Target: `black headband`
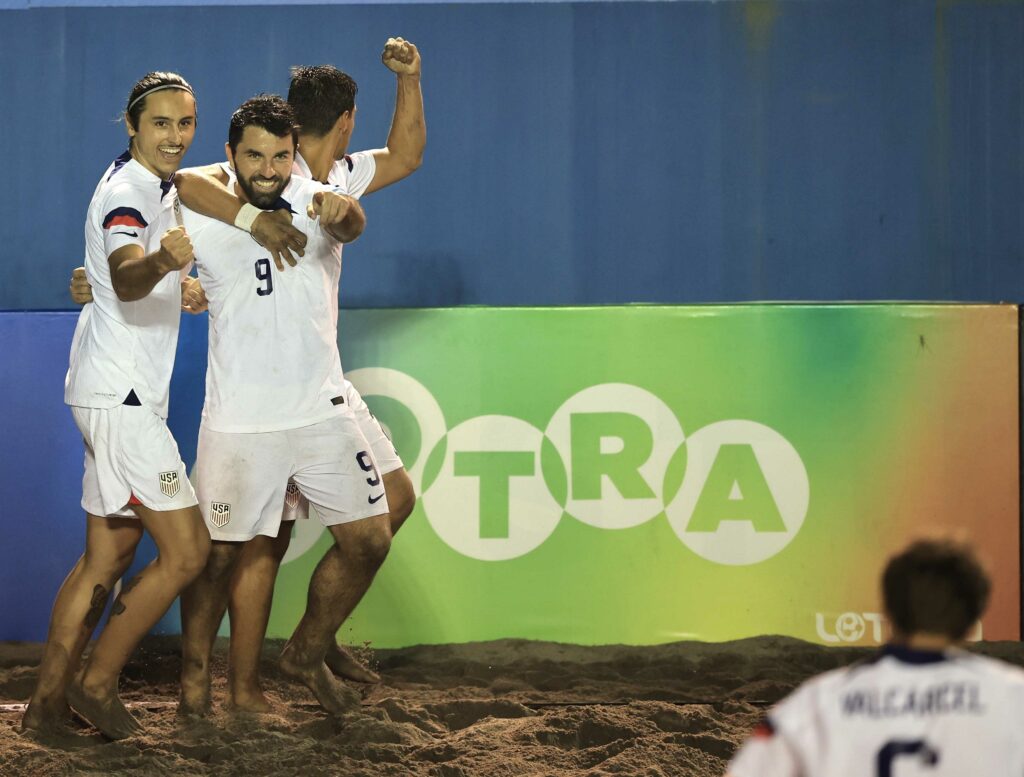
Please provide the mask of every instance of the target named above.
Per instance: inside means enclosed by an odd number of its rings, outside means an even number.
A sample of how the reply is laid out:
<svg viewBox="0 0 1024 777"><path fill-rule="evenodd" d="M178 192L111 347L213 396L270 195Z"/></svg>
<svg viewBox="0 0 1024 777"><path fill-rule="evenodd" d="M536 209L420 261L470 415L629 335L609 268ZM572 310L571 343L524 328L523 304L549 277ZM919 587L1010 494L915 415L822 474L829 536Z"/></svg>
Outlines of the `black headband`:
<svg viewBox="0 0 1024 777"><path fill-rule="evenodd" d="M130 112L134 105L149 95L155 92L167 89L180 89L186 91L194 97L194 93L190 86L179 84L162 84L149 89L145 91L129 103L126 112Z"/></svg>

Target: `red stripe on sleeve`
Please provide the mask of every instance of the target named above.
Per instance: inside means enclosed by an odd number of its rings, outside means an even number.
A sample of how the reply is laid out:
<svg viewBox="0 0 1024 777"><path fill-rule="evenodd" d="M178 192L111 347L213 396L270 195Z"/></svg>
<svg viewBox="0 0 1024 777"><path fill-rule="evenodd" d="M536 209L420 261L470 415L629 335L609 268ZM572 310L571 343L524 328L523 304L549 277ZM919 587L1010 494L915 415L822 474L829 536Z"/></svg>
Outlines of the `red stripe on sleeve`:
<svg viewBox="0 0 1024 777"><path fill-rule="evenodd" d="M117 226L143 228L146 226L135 217L130 215L119 215L109 220L106 225L107 229Z"/></svg>

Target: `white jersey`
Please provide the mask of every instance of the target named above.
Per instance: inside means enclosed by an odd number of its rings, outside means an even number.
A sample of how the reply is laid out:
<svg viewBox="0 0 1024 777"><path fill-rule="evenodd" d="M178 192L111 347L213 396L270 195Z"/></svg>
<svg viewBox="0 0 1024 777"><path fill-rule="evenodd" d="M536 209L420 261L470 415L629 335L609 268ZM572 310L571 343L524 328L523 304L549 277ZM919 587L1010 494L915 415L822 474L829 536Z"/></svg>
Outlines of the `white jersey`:
<svg viewBox="0 0 1024 777"><path fill-rule="evenodd" d="M340 160L336 160L328 174L327 183L338 188L342 192L356 199L360 198L373 180L376 170L376 162L372 151L363 151L350 155L346 155ZM313 179L309 166L299 151L296 151L293 163L293 175L297 175L307 179Z"/></svg>
<svg viewBox="0 0 1024 777"><path fill-rule="evenodd" d="M358 199L365 193L376 173L376 162L372 149L344 156L341 160L336 160L328 174L327 183L338 188L346 194ZM311 170L302 155L297 150L293 164L293 174L312 179ZM350 397L355 396L361 404L362 400L349 381L345 380L346 394ZM393 455L388 457L400 462L389 439L382 448L388 448ZM363 429L368 436L374 434L368 426Z"/></svg>
<svg viewBox="0 0 1024 777"><path fill-rule="evenodd" d="M179 273L167 273L146 297L129 303L119 300L112 286L108 257L116 250L129 245L139 245L146 255L158 250L161 236L174 222L172 207L175 196L172 184L153 174L126 152L108 167L93 194L85 227L85 266L94 301L84 306L77 323L65 385L65 403L76 407L109 408L122 404L133 389L141 403L166 419L169 388L179 329L181 292Z"/></svg>
<svg viewBox="0 0 1024 777"><path fill-rule="evenodd" d="M357 199L363 195L373 179L376 171L376 162L372 151L362 151L344 157L340 160L335 161L328 175L327 183L341 187L345 193ZM312 179L311 169L298 151L294 156L293 174Z"/></svg>
<svg viewBox="0 0 1024 777"><path fill-rule="evenodd" d="M267 252L248 233L182 207L183 222L193 244L200 279L208 295L210 319L207 379L203 423L217 432L267 432L304 427L329 418L338 412L330 400L344 394L342 369L337 346L337 292L341 266L341 244L305 214L315 192L338 189L293 175L276 206L291 209L295 226L309 236L304 255L295 266L279 272Z"/></svg>
<svg viewBox="0 0 1024 777"><path fill-rule="evenodd" d="M826 673L807 682L774 708L729 765L730 777L966 777L970 775L1024 777L1024 671L1002 662L956 650L936 654L889 646L871 661Z"/></svg>

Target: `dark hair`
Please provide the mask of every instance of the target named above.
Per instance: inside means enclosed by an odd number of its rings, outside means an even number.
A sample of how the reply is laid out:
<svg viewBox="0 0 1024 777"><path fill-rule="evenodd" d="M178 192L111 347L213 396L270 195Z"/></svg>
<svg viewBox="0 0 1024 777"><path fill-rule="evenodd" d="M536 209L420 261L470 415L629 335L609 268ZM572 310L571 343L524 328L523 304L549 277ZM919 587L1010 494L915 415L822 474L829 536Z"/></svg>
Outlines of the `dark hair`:
<svg viewBox="0 0 1024 777"><path fill-rule="evenodd" d="M284 137L290 134L295 145L298 141L297 127L293 110L289 104L278 95L268 94L260 94L246 101L232 114L229 127L228 143L233 155L247 126L257 126L277 137Z"/></svg>
<svg viewBox="0 0 1024 777"><path fill-rule="evenodd" d="M137 130L139 120L146 107L147 95L153 91L170 87L182 89L188 92L194 96L194 92L190 84L180 75L172 72L162 72L158 71L148 73L136 82L129 95L126 105L125 112L128 122L133 129Z"/></svg>
<svg viewBox="0 0 1024 777"><path fill-rule="evenodd" d="M945 635L956 641L961 640L985 610L991 587L990 579L970 546L950 540L919 540L891 559L885 568L882 584L885 607L896 631L904 636L922 632Z"/></svg>
<svg viewBox="0 0 1024 777"><path fill-rule="evenodd" d="M288 94L288 102L293 108L302 132L318 137L324 136L343 113L354 110L357 84L350 76L330 65L296 66L291 68L291 79Z"/></svg>

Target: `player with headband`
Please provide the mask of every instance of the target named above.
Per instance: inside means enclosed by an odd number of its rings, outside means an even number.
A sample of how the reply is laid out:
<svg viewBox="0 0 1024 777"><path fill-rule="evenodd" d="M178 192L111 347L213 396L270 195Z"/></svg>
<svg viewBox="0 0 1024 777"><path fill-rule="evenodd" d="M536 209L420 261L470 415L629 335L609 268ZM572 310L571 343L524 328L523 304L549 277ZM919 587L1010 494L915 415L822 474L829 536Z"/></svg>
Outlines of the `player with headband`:
<svg viewBox="0 0 1024 777"><path fill-rule="evenodd" d="M167 427L168 392L176 346L182 300L182 277L194 258L190 238L175 222L173 177L192 142L196 127L196 105L192 88L180 75L154 71L136 82L124 112L130 148L107 168L93 193L85 228L85 265L94 300L82 309L75 332L64 394L86 446L82 504L86 512L86 549L67 577L56 597L38 682L22 722L22 728L48 734L62 730L69 705L110 738L125 738L141 728L118 698L118 677L133 649L204 566L211 544L176 444ZM75 676L84 647L101 617L115 583L128 568L145 529L159 550L157 558L122 588L86 665Z"/></svg>
<svg viewBox="0 0 1024 777"><path fill-rule="evenodd" d="M420 88L421 58L416 46L400 37L387 40L381 60L396 76L397 86L394 116L385 148L347 154L355 122L355 80L332 66L294 67L288 98L298 117L300 150L295 155L294 174L338 186L356 198L400 181L420 167L426 139L422 94ZM223 579L225 566L212 559L205 573L182 600L183 634L182 711L203 714L210 706L210 652L224 606L212 607L226 588L230 588L232 632L228 696L234 708L261 711L268 706L259 684L259 665L262 637L268 618L275 577L290 540L290 521L308 516L308 502L294 483L289 483L283 511L284 528L275 538L258 535L245 544L230 579ZM305 245L305 234L295 240L287 210L263 211L239 198L228 188L233 172L222 164L178 172L176 178L183 202L197 211L252 233L266 248L278 271L295 264ZM415 506L415 495L410 478L397 451L353 385L345 379L342 398L354 412L379 468L387 498L392 535L398 531ZM327 666L340 677L371 683L380 678L357 660L341 645L331 644L325 658ZM334 554L324 559L324 575L335 581L339 590L358 591L348 580L365 577L366 570L342 566ZM89 286L79 268L71 279L71 297L80 304L90 300ZM256 236L256 226L263 222L279 231ZM342 603L343 612L350 612L360 600L357 595ZM243 639L240 635L260 635L259 639ZM201 292L197 291L198 305L204 304ZM203 592L218 591L217 597Z"/></svg>

